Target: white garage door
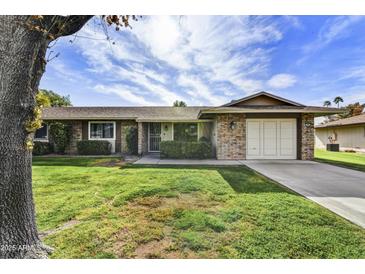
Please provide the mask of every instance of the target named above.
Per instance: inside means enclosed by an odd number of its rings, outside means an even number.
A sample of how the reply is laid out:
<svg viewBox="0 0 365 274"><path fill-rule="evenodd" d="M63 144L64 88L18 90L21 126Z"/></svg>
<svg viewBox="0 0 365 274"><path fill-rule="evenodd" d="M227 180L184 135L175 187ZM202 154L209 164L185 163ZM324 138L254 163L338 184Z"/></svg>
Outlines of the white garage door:
<svg viewBox="0 0 365 274"><path fill-rule="evenodd" d="M247 119L246 124L246 159L297 159L296 136L296 119Z"/></svg>

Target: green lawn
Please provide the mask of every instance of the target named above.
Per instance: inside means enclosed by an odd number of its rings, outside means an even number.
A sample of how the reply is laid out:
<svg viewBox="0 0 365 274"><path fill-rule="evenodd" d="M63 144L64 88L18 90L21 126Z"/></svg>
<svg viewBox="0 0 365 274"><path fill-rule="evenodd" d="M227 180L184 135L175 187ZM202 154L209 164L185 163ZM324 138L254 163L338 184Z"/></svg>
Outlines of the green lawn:
<svg viewBox="0 0 365 274"><path fill-rule="evenodd" d="M362 171L365 171L365 154L363 153L340 152L334 152L323 150L318 150L315 150L315 160L321 162L332 164L349 168Z"/></svg>
<svg viewBox="0 0 365 274"><path fill-rule="evenodd" d="M248 169L243 167L156 167L114 166L116 159L62 158L34 158L33 165L34 193L39 231L51 233L44 237L45 243L55 248L52 258L365 258L365 231L314 203L285 189Z"/></svg>

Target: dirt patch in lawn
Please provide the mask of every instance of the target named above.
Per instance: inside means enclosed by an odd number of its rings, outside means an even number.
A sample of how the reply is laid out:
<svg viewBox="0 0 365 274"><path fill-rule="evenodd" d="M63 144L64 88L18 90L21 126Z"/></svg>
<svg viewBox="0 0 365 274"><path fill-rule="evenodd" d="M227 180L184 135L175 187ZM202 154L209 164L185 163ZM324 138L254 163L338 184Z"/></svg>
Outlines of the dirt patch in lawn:
<svg viewBox="0 0 365 274"><path fill-rule="evenodd" d="M120 217L124 219L129 225L124 227L116 234L112 252L119 258L198 258L199 254L193 250L186 248L181 248L181 243L175 240L177 231L174 231L174 221L175 215L185 210L202 210L206 212L216 212L219 208L220 204L206 196L193 193L188 193L173 197L164 197L154 196L137 198L127 204L120 213Z"/></svg>
<svg viewBox="0 0 365 274"><path fill-rule="evenodd" d="M152 241L145 244L143 244L137 247L135 251L136 257L134 258L164 258L165 256L166 250L167 250L171 247L173 243L171 239L172 238L165 238L159 241Z"/></svg>
<svg viewBox="0 0 365 274"><path fill-rule="evenodd" d="M174 197L163 197L155 196L138 198L129 203L129 207L137 207L154 208L158 208L162 209L169 208L178 208L176 209L185 208L185 209L192 208L202 208L210 210L214 210L214 209L222 204L217 201L211 200L210 198L205 196L193 193L184 193Z"/></svg>
<svg viewBox="0 0 365 274"><path fill-rule="evenodd" d="M39 235L41 239L50 235L52 235L63 230L70 228L80 223L78 220L71 220L65 223L61 226L57 227L57 228L44 231L40 232Z"/></svg>
<svg viewBox="0 0 365 274"><path fill-rule="evenodd" d="M96 161L93 165L93 166L106 167L121 167L127 164L128 163L120 159L103 159L99 161Z"/></svg>

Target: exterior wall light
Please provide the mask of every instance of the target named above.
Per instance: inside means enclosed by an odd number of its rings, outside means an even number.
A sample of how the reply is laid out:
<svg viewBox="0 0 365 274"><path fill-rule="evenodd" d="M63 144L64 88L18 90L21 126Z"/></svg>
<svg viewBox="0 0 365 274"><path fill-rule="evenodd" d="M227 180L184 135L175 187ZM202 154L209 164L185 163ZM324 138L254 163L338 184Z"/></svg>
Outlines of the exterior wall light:
<svg viewBox="0 0 365 274"><path fill-rule="evenodd" d="M312 122L307 120L308 121L305 121L304 125L306 126L304 127L308 127L307 128L312 126Z"/></svg>
<svg viewBox="0 0 365 274"><path fill-rule="evenodd" d="M236 123L233 121L231 121L229 125L229 127L232 131L233 130L236 128Z"/></svg>

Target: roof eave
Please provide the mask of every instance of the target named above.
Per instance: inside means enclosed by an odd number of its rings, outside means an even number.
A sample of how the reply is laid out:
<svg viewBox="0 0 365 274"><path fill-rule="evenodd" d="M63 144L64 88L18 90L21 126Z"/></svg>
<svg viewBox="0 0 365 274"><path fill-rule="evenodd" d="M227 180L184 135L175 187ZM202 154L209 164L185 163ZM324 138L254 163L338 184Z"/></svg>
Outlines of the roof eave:
<svg viewBox="0 0 365 274"><path fill-rule="evenodd" d="M237 100L234 100L221 106L222 107L228 107L241 102L249 100L256 97L264 95L280 101L288 103L294 106L303 107L305 107L305 105L299 103L294 101L289 100L279 96L263 91L256 93L242 98Z"/></svg>
<svg viewBox="0 0 365 274"><path fill-rule="evenodd" d="M57 120L61 121L74 120L91 120L89 121L98 120L135 120L138 118L136 117L121 117L123 118L117 117L60 117L46 117L41 119L45 121Z"/></svg>
<svg viewBox="0 0 365 274"><path fill-rule="evenodd" d="M198 119L136 119L137 122L164 122L168 123L181 122L210 122L213 120L211 119L200 119L196 118Z"/></svg>
<svg viewBox="0 0 365 274"><path fill-rule="evenodd" d="M315 126L315 129L321 129L328 128L341 127L352 126L365 125L365 122L356 122L358 123L345 124L341 124L329 125L323 124L325 125L319 125Z"/></svg>
<svg viewBox="0 0 365 274"><path fill-rule="evenodd" d="M344 111L342 110L337 110L339 109L334 110L330 109L331 110L325 109L314 110L310 109L239 109L235 108L237 109L212 109L204 110L200 111L199 116L198 115L199 119L202 115L207 114L212 114L233 113L311 113L318 114L315 116L321 116L335 114L341 113Z"/></svg>

